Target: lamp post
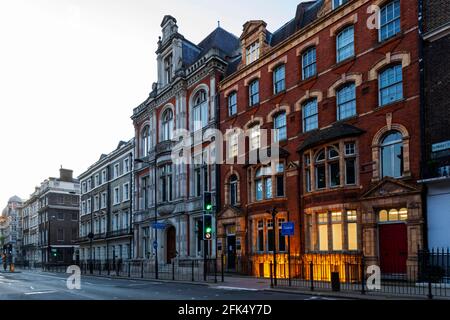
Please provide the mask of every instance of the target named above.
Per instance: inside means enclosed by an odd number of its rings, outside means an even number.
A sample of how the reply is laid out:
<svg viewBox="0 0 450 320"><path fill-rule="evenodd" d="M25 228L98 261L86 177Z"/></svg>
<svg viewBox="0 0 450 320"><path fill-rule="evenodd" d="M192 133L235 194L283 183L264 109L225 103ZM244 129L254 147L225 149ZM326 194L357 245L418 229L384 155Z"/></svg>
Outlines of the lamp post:
<svg viewBox="0 0 450 320"><path fill-rule="evenodd" d="M49 216L48 227L48 247L47 258L47 262L50 263L51 257L51 224L50 222L55 220L56 218L56 216L51 216L50 218Z"/></svg>
<svg viewBox="0 0 450 320"><path fill-rule="evenodd" d="M274 283L276 287L277 285L277 263L276 258L277 254L276 249L276 239L275 235L276 229L276 216L278 213L277 208L275 207L273 207L272 211L268 211L266 212L272 215L273 231L272 235L273 243L273 258L274 264L273 262L274 270Z"/></svg>
<svg viewBox="0 0 450 320"><path fill-rule="evenodd" d="M154 180L155 184L154 193L154 208L155 206L154 213L154 220L155 226L154 224L155 234L155 243L156 245L154 246L155 252L155 278L157 279L159 278L158 269L158 233L157 224L157 203L158 205L157 196L157 170L155 165L155 173ZM135 159L136 164L137 163L141 163L150 165L151 163L150 161L146 161L141 159Z"/></svg>

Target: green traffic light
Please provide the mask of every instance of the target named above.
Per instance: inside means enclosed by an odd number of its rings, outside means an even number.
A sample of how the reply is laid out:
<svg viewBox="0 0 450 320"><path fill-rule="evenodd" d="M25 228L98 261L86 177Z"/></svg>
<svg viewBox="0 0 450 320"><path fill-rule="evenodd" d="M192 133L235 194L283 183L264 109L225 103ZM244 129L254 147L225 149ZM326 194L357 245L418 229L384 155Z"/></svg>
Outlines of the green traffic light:
<svg viewBox="0 0 450 320"><path fill-rule="evenodd" d="M212 206L213 205L209 204L206 206L206 210L211 211L212 210Z"/></svg>
<svg viewBox="0 0 450 320"><path fill-rule="evenodd" d="M212 228L208 227L207 229L206 227L206 232L209 233L213 232L212 231Z"/></svg>

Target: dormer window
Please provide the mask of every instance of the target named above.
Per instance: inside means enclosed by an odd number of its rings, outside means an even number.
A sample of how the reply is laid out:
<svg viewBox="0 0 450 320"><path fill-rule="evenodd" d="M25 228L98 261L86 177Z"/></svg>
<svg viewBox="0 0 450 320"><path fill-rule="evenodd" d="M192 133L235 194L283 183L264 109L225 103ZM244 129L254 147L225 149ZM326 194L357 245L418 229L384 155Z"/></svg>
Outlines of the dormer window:
<svg viewBox="0 0 450 320"><path fill-rule="evenodd" d="M172 82L173 63L173 57L171 53L170 55L165 58L164 60L164 64L165 76L166 84L168 84Z"/></svg>
<svg viewBox="0 0 450 320"><path fill-rule="evenodd" d="M247 65L250 64L258 59L259 59L260 53L260 46L259 42L255 42L249 46L246 50L246 63Z"/></svg>
<svg viewBox="0 0 450 320"><path fill-rule="evenodd" d="M333 0L333 9L335 9L339 7L348 2L348 0Z"/></svg>

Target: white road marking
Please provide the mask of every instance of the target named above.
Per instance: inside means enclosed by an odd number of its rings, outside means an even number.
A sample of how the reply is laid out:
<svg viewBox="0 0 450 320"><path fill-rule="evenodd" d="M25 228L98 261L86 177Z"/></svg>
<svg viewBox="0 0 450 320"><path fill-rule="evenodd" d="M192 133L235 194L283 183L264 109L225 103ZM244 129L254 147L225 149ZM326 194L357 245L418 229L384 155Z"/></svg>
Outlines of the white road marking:
<svg viewBox="0 0 450 320"><path fill-rule="evenodd" d="M234 287L220 286L216 286L218 287L214 287L217 289L224 290L230 290L247 291L252 291L254 292L259 290L257 289L248 288Z"/></svg>
<svg viewBox="0 0 450 320"><path fill-rule="evenodd" d="M41 291L37 292L31 292L23 293L26 295L30 295L45 294L55 293L58 291Z"/></svg>

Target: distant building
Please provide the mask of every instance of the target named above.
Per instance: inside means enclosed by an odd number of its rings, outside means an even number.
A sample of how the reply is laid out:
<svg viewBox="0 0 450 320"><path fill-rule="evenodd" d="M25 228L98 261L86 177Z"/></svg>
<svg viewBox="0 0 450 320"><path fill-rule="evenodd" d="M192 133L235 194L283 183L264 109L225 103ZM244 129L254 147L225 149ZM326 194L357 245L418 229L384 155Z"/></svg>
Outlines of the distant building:
<svg viewBox="0 0 450 320"><path fill-rule="evenodd" d="M105 262L109 261L113 262L120 259L130 259L132 255L132 191L134 151L134 139L127 142L121 141L116 150L107 155L102 155L100 159L79 176L81 190L79 230L79 240L80 250L77 259L84 261L92 260Z"/></svg>
<svg viewBox="0 0 450 320"><path fill-rule="evenodd" d="M446 0L422 0L424 13L423 19L424 81L424 155L422 166L423 172L422 178L427 190L427 224L428 248L450 247L450 238L449 234L450 226L450 128L449 124L450 114L450 79L449 75L450 65L450 2Z"/></svg>
<svg viewBox="0 0 450 320"><path fill-rule="evenodd" d="M12 245L12 262L16 263L21 261L22 259L21 245L22 245L22 225L21 221L23 200L17 196L14 196L10 198L6 207L3 211L3 215L6 221L3 224L3 239L4 245Z"/></svg>
<svg viewBox="0 0 450 320"><path fill-rule="evenodd" d="M41 258L42 263L72 263L74 254L77 249L76 241L78 237L79 194L79 181L73 178L73 171L61 168L59 178L49 178L40 184L39 191L35 196L30 204L35 206L34 201L38 200L38 212L37 217L38 229L38 246L40 250ZM35 213L28 215L28 219L35 217ZM34 226L35 220L27 226L29 227ZM28 232L36 230L32 228Z"/></svg>
<svg viewBox="0 0 450 320"><path fill-rule="evenodd" d="M41 249L39 247L39 226L38 222L39 214L38 216L39 208L39 200L40 188L36 187L35 191L25 203L24 203L22 220L23 232L23 246L22 246L24 261L27 264L36 265L41 263L42 261Z"/></svg>

